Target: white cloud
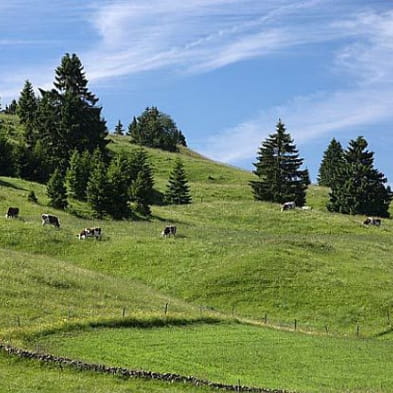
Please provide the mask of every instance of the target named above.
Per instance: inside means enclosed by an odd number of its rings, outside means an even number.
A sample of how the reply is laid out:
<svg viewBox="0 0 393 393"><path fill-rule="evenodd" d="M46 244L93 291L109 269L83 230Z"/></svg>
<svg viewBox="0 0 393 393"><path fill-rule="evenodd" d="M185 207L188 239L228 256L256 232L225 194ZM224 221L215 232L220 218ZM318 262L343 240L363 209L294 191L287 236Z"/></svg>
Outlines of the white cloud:
<svg viewBox="0 0 393 393"><path fill-rule="evenodd" d="M369 125L393 119L393 12L378 13L372 12L364 12L340 22L333 22L331 28L344 29L351 38L351 44L347 44L336 53L335 64L335 71L347 75L347 83L351 88L343 89L300 97L290 100L281 106L262 111L255 118L246 120L235 126L211 136L206 146L200 147L203 153L216 159L222 161L234 163L253 158L257 148L265 137L273 131L278 118L282 118L296 142L305 143L325 134L334 134L359 126Z"/></svg>

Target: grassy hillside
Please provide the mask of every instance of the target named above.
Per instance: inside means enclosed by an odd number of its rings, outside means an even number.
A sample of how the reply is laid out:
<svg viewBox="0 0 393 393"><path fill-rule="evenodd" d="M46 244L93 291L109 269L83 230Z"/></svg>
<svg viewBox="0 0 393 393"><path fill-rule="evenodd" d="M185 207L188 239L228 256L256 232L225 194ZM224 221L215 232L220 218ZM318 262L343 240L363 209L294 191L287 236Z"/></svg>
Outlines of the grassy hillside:
<svg viewBox="0 0 393 393"><path fill-rule="evenodd" d="M361 225L363 217L327 213L325 206L328 189L310 186L307 203L314 210L281 212L279 205L253 201L248 182L253 176L248 172L214 162L186 149L175 154L147 148L153 167L157 191L163 192L175 158L180 155L188 175L193 201L190 206L152 206L153 216L150 221L134 221L90 220L87 205L73 201L70 210L78 215L48 208L44 186L18 179L0 177L0 213L4 214L9 206L20 207L20 218L13 220L0 219L0 274L3 279L0 288L0 339L23 337L30 346L29 334L38 330L68 330L73 323L89 327L88 320L123 319L123 313L134 318L165 318L164 309L168 303L168 316L189 319L206 316L215 311L217 316L264 322L272 326L293 330L295 318L298 332L272 338L272 331L261 327L240 327L229 343L235 343L225 360L200 358L191 361L185 347L175 355L180 359L162 363L143 363L143 368L165 367L192 374L208 362L225 361L225 367L208 369L208 377L226 382L239 378L257 385L309 391L390 391L383 378L393 371L390 355L390 335L372 338L390 329L390 317L393 313L393 266L391 262L393 247L393 222L384 219L381 228L367 228ZM333 381L330 385L317 378L310 381L310 373L298 374L300 378L290 379L293 366L289 358L294 348L304 348L307 355L303 365L306 370L322 355L312 347L330 345L333 357L344 363L358 357L375 370L386 360L385 368L366 384L367 372L360 366L348 372L355 382L351 385L333 363L329 372ZM288 362L282 362L278 379L253 368L262 376L254 381L244 369L232 375L230 370L243 362L251 366L255 358L247 358L247 336L251 344L258 339L279 352L279 359L288 358ZM233 325L224 324L219 328L212 326L179 331L179 341L183 331L190 330L196 341L190 339L191 347L203 341L205 335L218 343L215 352L220 353L228 342L219 338L233 335ZM57 334L53 340L48 336L37 342L43 348L72 352L77 345ZM104 239L80 241L76 236L81 229L93 225L102 226ZM115 137L109 146L114 152L135 150L126 137ZM112 352L121 353L102 330L101 340L109 343L104 349L110 361L121 365L124 357L110 357ZM41 225L40 215L45 212L59 215L62 229ZM86 347L76 356L100 360L93 352L95 334L86 338ZM163 225L174 222L179 230L176 238L165 239L160 236ZM157 340L162 339L159 332L140 330L141 344L151 334L157 334ZM17 362L9 361L6 368L8 375L17 374ZM126 331L113 329L108 334L117 342ZM38 197L38 204L27 202L27 194L32 189ZM32 366L32 381L43 377L41 371ZM298 331L314 332L316 336L307 341ZM237 345L246 352L237 359L231 351L236 352ZM133 347L135 359L142 355L143 347ZM187 368L179 367L184 356ZM334 341L333 336L351 336ZM287 343L282 348L276 340ZM74 386L67 391L78 391ZM140 385L135 391L144 391ZM8 362L3 356L0 362Z"/></svg>

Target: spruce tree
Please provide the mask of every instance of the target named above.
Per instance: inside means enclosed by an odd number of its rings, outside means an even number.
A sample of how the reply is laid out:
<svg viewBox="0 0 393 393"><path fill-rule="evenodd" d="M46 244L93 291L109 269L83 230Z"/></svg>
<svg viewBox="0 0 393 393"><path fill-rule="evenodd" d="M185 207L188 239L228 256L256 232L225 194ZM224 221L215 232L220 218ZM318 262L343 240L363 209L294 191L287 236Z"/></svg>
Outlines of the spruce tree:
<svg viewBox="0 0 393 393"><path fill-rule="evenodd" d="M128 203L130 199L129 194L130 181L127 175L127 169L128 163L126 158L119 154L113 158L108 169L108 178L110 190L110 196L109 194L110 202L108 208L108 213L116 219L128 217L130 213L130 209Z"/></svg>
<svg viewBox="0 0 393 393"><path fill-rule="evenodd" d="M55 166L66 166L72 151L77 148L81 153L84 149L92 152L98 147L103 153L108 142L106 138L107 132L106 124L101 115L102 108L97 106L98 98L86 88L88 83L80 60L76 54L67 54L62 58L60 66L55 70L55 88L49 91L41 90L42 98L40 105L40 119L38 128L40 133L51 148L50 154Z"/></svg>
<svg viewBox="0 0 393 393"><path fill-rule="evenodd" d="M16 171L14 149L12 145L0 129L0 176L14 176Z"/></svg>
<svg viewBox="0 0 393 393"><path fill-rule="evenodd" d="M134 115L132 122L129 124L128 129L126 135L131 136L137 133L137 120L135 116Z"/></svg>
<svg viewBox="0 0 393 393"><path fill-rule="evenodd" d="M57 168L52 175L49 180L47 184L47 194L50 200L49 205L55 208L63 209L67 207L67 197L66 188L64 182L64 177L60 169Z"/></svg>
<svg viewBox="0 0 393 393"><path fill-rule="evenodd" d="M86 195L86 190L87 182L84 181L84 169L82 163L81 155L78 150L74 150L72 154L70 159L69 166L66 173L66 181L67 193L69 197L79 200L85 199Z"/></svg>
<svg viewBox="0 0 393 393"><path fill-rule="evenodd" d="M154 181L153 180L152 170L146 158L140 167L139 167L136 178L132 183L129 191L131 200L136 203L136 210L140 213L146 216L151 215L151 210L149 205L152 203Z"/></svg>
<svg viewBox="0 0 393 393"><path fill-rule="evenodd" d="M384 185L387 181L384 174L375 169L373 164L374 160L374 153L367 150L368 142L362 137L358 137L356 140L351 140L347 149L344 153L344 163L339 169L334 181L331 185L330 201L327 206L328 210L348 214L360 214L383 217L389 217L389 205L393 197L390 187Z"/></svg>
<svg viewBox="0 0 393 393"><path fill-rule="evenodd" d="M107 177L107 169L104 162L103 157L99 149L97 149L93 155L93 162L91 175L88 182L87 187L87 201L89 205L93 211L94 216L101 219L108 210L108 206L110 202L110 192L109 183Z"/></svg>
<svg viewBox="0 0 393 393"><path fill-rule="evenodd" d="M318 185L330 187L334 182L340 167L343 163L344 157L344 152L340 143L334 137L324 153L322 161L319 170L318 181Z"/></svg>
<svg viewBox="0 0 393 393"><path fill-rule="evenodd" d="M288 201L295 201L297 206L303 206L305 202L306 191L309 180L308 171L300 169L304 159L299 157L298 151L289 133L286 132L285 125L279 120L276 127L276 133L270 135L262 144L258 152L257 161L254 165L256 168L253 173L259 177L259 180L250 181L255 200L261 200L282 203Z"/></svg>
<svg viewBox="0 0 393 393"><path fill-rule="evenodd" d="M120 120L119 120L116 126L115 127L114 135L120 135L120 136L124 135L124 130L123 125Z"/></svg>
<svg viewBox="0 0 393 393"><path fill-rule="evenodd" d="M34 92L32 84L27 80L21 93L19 99L16 112L19 117L21 122L24 126L25 130L25 139L28 146L32 146L34 144L36 137L34 134L35 121L37 116L38 102Z"/></svg>
<svg viewBox="0 0 393 393"><path fill-rule="evenodd" d="M166 203L171 204L187 204L191 203L192 199L190 193L188 182L184 168L183 162L179 158L175 162L174 168L170 174L164 198Z"/></svg>

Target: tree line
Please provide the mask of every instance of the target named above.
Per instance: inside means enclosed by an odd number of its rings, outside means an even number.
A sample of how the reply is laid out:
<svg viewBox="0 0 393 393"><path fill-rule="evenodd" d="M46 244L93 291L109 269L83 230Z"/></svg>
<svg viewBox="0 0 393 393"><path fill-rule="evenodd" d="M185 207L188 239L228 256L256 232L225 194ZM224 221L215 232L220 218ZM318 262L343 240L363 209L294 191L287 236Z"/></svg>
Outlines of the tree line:
<svg viewBox="0 0 393 393"><path fill-rule="evenodd" d="M150 205L155 202L157 192L154 191L153 171L146 152L141 147L129 155L111 153L107 146L109 141L106 123L101 114L102 108L97 105L99 99L87 88L88 82L78 55L65 54L55 72L54 87L50 90L39 89L39 95L36 97L31 81L26 81L18 101L12 102L5 112L17 114L23 129L23 135L17 135L17 141L11 141L0 123L0 175L17 176L25 179L46 183L51 206L64 209L72 199L87 201L95 216L100 217L108 214L115 218L129 217L136 212L146 216L150 215ZM187 145L184 136L170 117L159 111L155 106L147 109L130 123L129 132L131 142L144 146L157 147L176 152L178 144ZM191 197L183 164L180 160L175 162L163 199L165 203L191 203ZM121 124L118 124L117 134L121 134Z"/></svg>
<svg viewBox="0 0 393 393"><path fill-rule="evenodd" d="M329 211L347 214L361 214L373 216L389 217L389 207L393 194L383 173L374 168L374 153L367 150L368 144L364 137L360 136L349 142L348 148L344 150L339 142L333 138L323 156L319 171L318 180L319 185L330 187L329 200L326 207ZM282 203L288 201L294 201L297 206L303 206L306 201L306 191L310 181L308 169L301 169L304 160L300 157L293 140L280 119L274 132L262 143L258 153L253 173L259 178L250 182L254 199Z"/></svg>

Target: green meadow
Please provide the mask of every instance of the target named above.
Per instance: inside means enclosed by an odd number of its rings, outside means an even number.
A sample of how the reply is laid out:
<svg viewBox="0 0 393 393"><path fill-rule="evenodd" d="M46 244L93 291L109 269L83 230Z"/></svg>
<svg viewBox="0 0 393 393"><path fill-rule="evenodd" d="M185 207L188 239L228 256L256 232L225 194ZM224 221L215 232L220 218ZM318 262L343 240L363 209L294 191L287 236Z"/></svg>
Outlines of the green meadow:
<svg viewBox="0 0 393 393"><path fill-rule="evenodd" d="M43 185L12 178L0 177L0 213L4 215L9 206L20 207L20 219L0 219L0 339L21 346L108 364L193 375L225 383L243 384L308 392L393 392L393 363L390 331L393 314L393 222L386 218L380 228L362 226L363 217L331 214L325 208L329 190L316 186L309 187L307 203L313 210L280 212L280 205L253 201L248 181L254 176L248 172L211 161L186 148L175 154L147 148L153 168L157 192L163 192L175 158L181 156L188 175L193 202L190 206L153 206L151 220L91 220L88 206L72 200L68 211L57 211L47 206L48 199ZM124 381L117 378L43 366L33 361L23 361L0 354L0 390L33 392L170 391L206 391L201 388L160 384L147 381ZM78 240L77 235L82 228L95 225L103 229L103 240ZM134 148L125 137L115 137L109 145L113 151L130 151ZM41 213L52 213L60 217L61 229L41 225ZM176 238L163 238L159 235L166 223L175 223L178 232ZM26 201L31 189L38 196L38 204ZM21 378L21 369L26 369L26 379ZM17 134L10 127L9 138Z"/></svg>

